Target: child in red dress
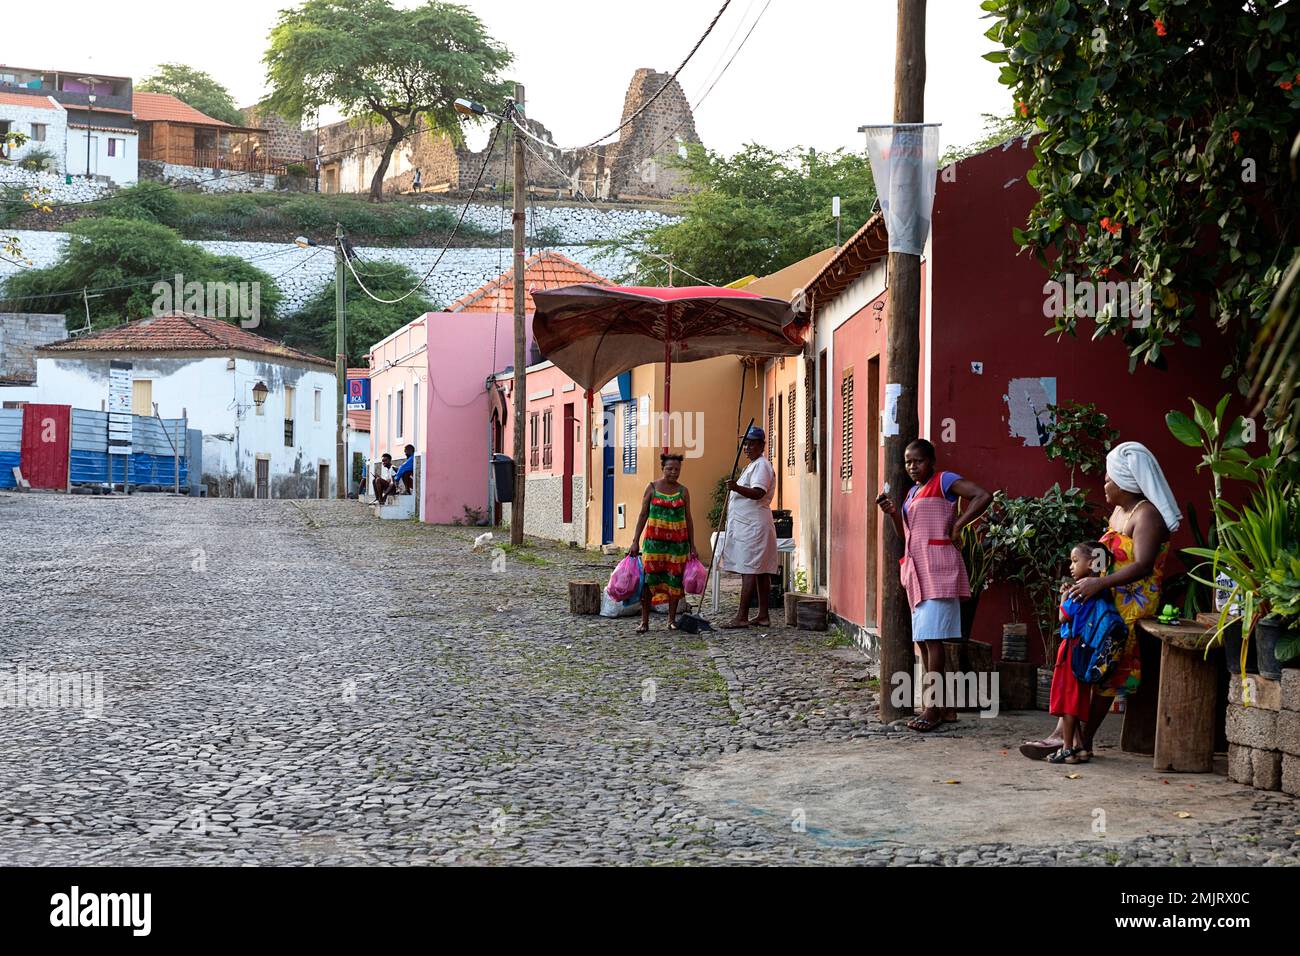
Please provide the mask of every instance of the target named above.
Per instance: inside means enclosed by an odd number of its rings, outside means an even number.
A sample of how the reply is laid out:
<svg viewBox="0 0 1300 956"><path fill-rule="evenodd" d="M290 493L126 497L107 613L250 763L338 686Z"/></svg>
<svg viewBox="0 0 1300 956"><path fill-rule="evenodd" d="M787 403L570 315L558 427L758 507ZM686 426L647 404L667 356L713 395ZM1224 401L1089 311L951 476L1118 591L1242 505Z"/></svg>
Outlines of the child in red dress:
<svg viewBox="0 0 1300 956"><path fill-rule="evenodd" d="M1080 747L1083 741L1082 724L1088 719L1091 703L1092 687L1078 679L1071 666L1071 656L1080 640L1071 627L1071 622L1085 610L1082 603L1063 598L1060 610L1061 634L1050 694L1050 713L1061 718L1063 747L1048 758L1051 763L1077 764L1087 762L1092 755ZM1070 575L1074 582L1087 577L1104 575L1109 561L1109 551L1098 542L1084 542L1075 546L1070 553ZM1109 591L1103 591L1090 601L1113 601ZM1062 583L1062 596L1073 582L1067 580Z"/></svg>

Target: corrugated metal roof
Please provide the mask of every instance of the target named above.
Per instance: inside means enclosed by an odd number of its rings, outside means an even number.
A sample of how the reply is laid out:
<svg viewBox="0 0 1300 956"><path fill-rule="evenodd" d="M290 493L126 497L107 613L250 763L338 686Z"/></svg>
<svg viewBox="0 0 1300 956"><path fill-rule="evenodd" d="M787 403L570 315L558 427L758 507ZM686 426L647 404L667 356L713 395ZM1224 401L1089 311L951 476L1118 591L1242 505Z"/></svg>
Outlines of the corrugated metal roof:
<svg viewBox="0 0 1300 956"><path fill-rule="evenodd" d="M258 335L223 320L182 313L171 313L38 347L38 353L66 353L112 351L128 352L195 351L226 353L238 351L312 363L333 368L334 363L324 358L297 350Z"/></svg>

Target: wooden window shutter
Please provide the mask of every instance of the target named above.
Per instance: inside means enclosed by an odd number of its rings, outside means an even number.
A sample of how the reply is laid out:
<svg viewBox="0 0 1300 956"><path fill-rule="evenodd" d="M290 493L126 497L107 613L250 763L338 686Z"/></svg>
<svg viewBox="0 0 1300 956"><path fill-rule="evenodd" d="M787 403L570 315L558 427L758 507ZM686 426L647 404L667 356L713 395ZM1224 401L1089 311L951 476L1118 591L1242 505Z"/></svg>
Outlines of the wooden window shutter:
<svg viewBox="0 0 1300 956"><path fill-rule="evenodd" d="M767 453L770 461L774 461L774 452L775 444L773 438L775 427L775 398L769 398L767 410L766 434L767 438Z"/></svg>
<svg viewBox="0 0 1300 956"><path fill-rule="evenodd" d="M847 485L851 480L853 473L854 396L854 385L853 368L844 370L841 385L841 461L840 478Z"/></svg>
<svg viewBox="0 0 1300 956"><path fill-rule="evenodd" d="M787 441L787 468L793 473L796 462L795 450L796 420L796 385L792 382L788 388L787 405L787 418L788 422Z"/></svg>
<svg viewBox="0 0 1300 956"><path fill-rule="evenodd" d="M804 411L805 433L804 455L805 467L809 473L815 473L817 469L816 426L816 409L815 386L816 369L813 359L805 359L804 366Z"/></svg>

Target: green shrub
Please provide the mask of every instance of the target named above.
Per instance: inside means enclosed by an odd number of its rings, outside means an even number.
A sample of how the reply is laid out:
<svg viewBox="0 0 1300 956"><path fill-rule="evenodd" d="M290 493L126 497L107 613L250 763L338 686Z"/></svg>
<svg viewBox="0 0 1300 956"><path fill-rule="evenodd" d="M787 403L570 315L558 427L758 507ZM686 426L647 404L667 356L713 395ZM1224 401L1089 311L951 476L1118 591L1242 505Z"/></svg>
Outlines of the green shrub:
<svg viewBox="0 0 1300 956"><path fill-rule="evenodd" d="M56 157L52 151L44 147L39 147L28 151L18 163L19 167L31 171L39 172L46 171L52 171L58 167Z"/></svg>
<svg viewBox="0 0 1300 956"><path fill-rule="evenodd" d="M150 181L142 181L119 192L101 206L101 214L107 218L151 222L171 226L178 222L180 203L175 190L163 184Z"/></svg>

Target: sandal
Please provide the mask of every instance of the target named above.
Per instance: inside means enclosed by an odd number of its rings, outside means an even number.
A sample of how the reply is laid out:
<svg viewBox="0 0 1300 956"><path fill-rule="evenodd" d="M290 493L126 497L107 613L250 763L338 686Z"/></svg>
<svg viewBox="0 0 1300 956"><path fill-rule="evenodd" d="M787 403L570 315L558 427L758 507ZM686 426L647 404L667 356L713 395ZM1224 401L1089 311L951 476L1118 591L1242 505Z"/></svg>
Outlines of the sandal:
<svg viewBox="0 0 1300 956"><path fill-rule="evenodd" d="M1075 750L1076 763L1088 763L1092 758L1092 751L1089 749L1080 747Z"/></svg>
<svg viewBox="0 0 1300 956"><path fill-rule="evenodd" d="M1046 759L1052 764L1075 764L1079 763L1077 756L1078 750L1074 748L1065 748L1063 747Z"/></svg>
<svg viewBox="0 0 1300 956"><path fill-rule="evenodd" d="M905 724L908 728L921 733L927 733L934 730L941 725L942 721L935 721L919 716Z"/></svg>
<svg viewBox="0 0 1300 956"><path fill-rule="evenodd" d="M1042 760L1047 758L1060 749L1061 744L1050 744L1043 741L1034 741L1022 744L1019 748L1019 752L1024 756L1032 760Z"/></svg>
<svg viewBox="0 0 1300 956"><path fill-rule="evenodd" d="M674 622L669 622L666 629L674 631L679 630L678 625Z"/></svg>
<svg viewBox="0 0 1300 956"><path fill-rule="evenodd" d="M639 625L634 631L634 633L639 634L643 634L649 631L649 625Z"/></svg>

